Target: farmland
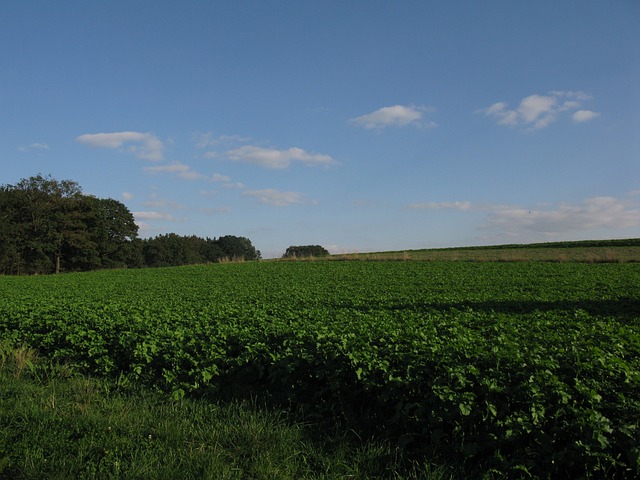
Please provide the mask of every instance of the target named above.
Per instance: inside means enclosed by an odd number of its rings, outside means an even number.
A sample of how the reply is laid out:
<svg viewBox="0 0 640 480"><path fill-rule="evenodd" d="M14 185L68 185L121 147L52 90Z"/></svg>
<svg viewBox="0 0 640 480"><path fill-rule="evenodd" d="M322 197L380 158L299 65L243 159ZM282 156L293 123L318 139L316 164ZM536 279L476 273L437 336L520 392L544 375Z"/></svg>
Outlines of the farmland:
<svg viewBox="0 0 640 480"><path fill-rule="evenodd" d="M438 248L389 252L377 252L336 255L330 258L336 260L401 260L438 261L493 261L504 262L527 261L560 262L608 263L619 262L640 262L640 239L621 239L615 240L560 242L530 244L518 244L472 247Z"/></svg>
<svg viewBox="0 0 640 480"><path fill-rule="evenodd" d="M252 397L300 412L310 421L326 419L367 436L393 441L412 458L434 458L471 476L558 478L635 478L640 472L640 263L448 262L315 262L257 262L140 270L103 271L43 277L0 277L0 336L11 345L30 345L43 357L96 377L136 383L179 399L197 396L213 401Z"/></svg>

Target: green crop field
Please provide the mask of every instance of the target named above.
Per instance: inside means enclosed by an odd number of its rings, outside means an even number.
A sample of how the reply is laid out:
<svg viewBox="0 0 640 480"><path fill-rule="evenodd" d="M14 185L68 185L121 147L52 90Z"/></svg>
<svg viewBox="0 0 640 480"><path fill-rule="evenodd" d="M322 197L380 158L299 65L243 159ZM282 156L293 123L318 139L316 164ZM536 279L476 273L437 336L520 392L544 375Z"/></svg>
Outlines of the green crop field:
<svg viewBox="0 0 640 480"><path fill-rule="evenodd" d="M175 399L196 397L212 399L256 398L300 412L313 422L328 419L360 434L395 442L409 458L431 458L473 478L638 478L640 472L640 263L450 262L315 262L256 262L156 269L104 271L53 276L0 277L0 336L6 344L31 346L44 358L67 365L92 376L136 383L170 394Z"/></svg>
<svg viewBox="0 0 640 480"><path fill-rule="evenodd" d="M629 239L589 241L558 242L531 244L520 244L473 247L443 248L399 251L393 252L379 252L336 255L330 258L334 260L408 260L431 261L490 261L507 262L530 261L555 262L611 263L634 262L640 262L640 239Z"/></svg>

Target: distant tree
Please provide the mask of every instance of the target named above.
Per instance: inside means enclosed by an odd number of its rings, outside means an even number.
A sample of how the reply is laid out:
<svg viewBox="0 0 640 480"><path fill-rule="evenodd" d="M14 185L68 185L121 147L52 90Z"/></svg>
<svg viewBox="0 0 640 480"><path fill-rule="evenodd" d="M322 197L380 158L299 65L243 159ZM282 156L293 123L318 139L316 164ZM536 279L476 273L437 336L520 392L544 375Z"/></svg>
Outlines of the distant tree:
<svg viewBox="0 0 640 480"><path fill-rule="evenodd" d="M245 237L241 237L230 235L220 237L215 241L222 251L223 251L224 255L230 258L242 258L245 260L258 260L261 258L261 254L259 250L256 250L249 239Z"/></svg>
<svg viewBox="0 0 640 480"><path fill-rule="evenodd" d="M218 262L221 258L225 256L225 253L215 239L207 238L199 246L201 255L205 262L206 263Z"/></svg>
<svg viewBox="0 0 640 480"><path fill-rule="evenodd" d="M170 233L143 240L142 254L144 259L144 265L148 267L161 267L218 262L223 258L241 258L247 260L253 260L260 259L260 252L255 249L250 240L244 237L224 236L217 239L203 238L195 236L181 236L174 233Z"/></svg>
<svg viewBox="0 0 640 480"><path fill-rule="evenodd" d="M143 249L144 265L150 267L163 267L184 265L188 264L188 260L186 244L183 238L174 233L170 233L156 236L155 238L146 240Z"/></svg>
<svg viewBox="0 0 640 480"><path fill-rule="evenodd" d="M328 256L329 252L323 247L319 245L306 245L304 246L292 246L288 247L285 253L282 258L289 258L314 257Z"/></svg>

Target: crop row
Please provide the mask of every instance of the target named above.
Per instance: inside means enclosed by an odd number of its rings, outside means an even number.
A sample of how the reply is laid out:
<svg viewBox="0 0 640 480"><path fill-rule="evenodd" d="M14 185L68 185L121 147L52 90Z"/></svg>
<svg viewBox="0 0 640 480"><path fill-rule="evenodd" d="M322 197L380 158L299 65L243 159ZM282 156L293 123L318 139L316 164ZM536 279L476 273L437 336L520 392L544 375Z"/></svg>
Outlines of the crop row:
<svg viewBox="0 0 640 480"><path fill-rule="evenodd" d="M51 359L70 362L93 374L122 376L172 392L176 398L189 393L265 395L315 416L328 416L396 441L408 451L458 462L468 471L511 475L632 478L640 473L640 266L635 264L487 264L395 262L319 262L311 263L253 263L136 271L116 271L48 277L1 277L0 335L13 343L27 343Z"/></svg>

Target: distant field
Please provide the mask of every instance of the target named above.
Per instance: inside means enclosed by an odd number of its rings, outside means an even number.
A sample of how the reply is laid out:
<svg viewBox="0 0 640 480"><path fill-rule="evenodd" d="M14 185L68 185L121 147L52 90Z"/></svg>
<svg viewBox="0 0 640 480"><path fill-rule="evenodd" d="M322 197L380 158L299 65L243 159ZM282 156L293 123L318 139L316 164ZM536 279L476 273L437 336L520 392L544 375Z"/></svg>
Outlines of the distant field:
<svg viewBox="0 0 640 480"><path fill-rule="evenodd" d="M504 245L480 247L443 248L382 252L359 253L335 255L328 258L332 260L388 260L445 261L489 261L510 262L527 261L560 262L613 263L640 262L640 239L593 241L548 243L519 245Z"/></svg>

